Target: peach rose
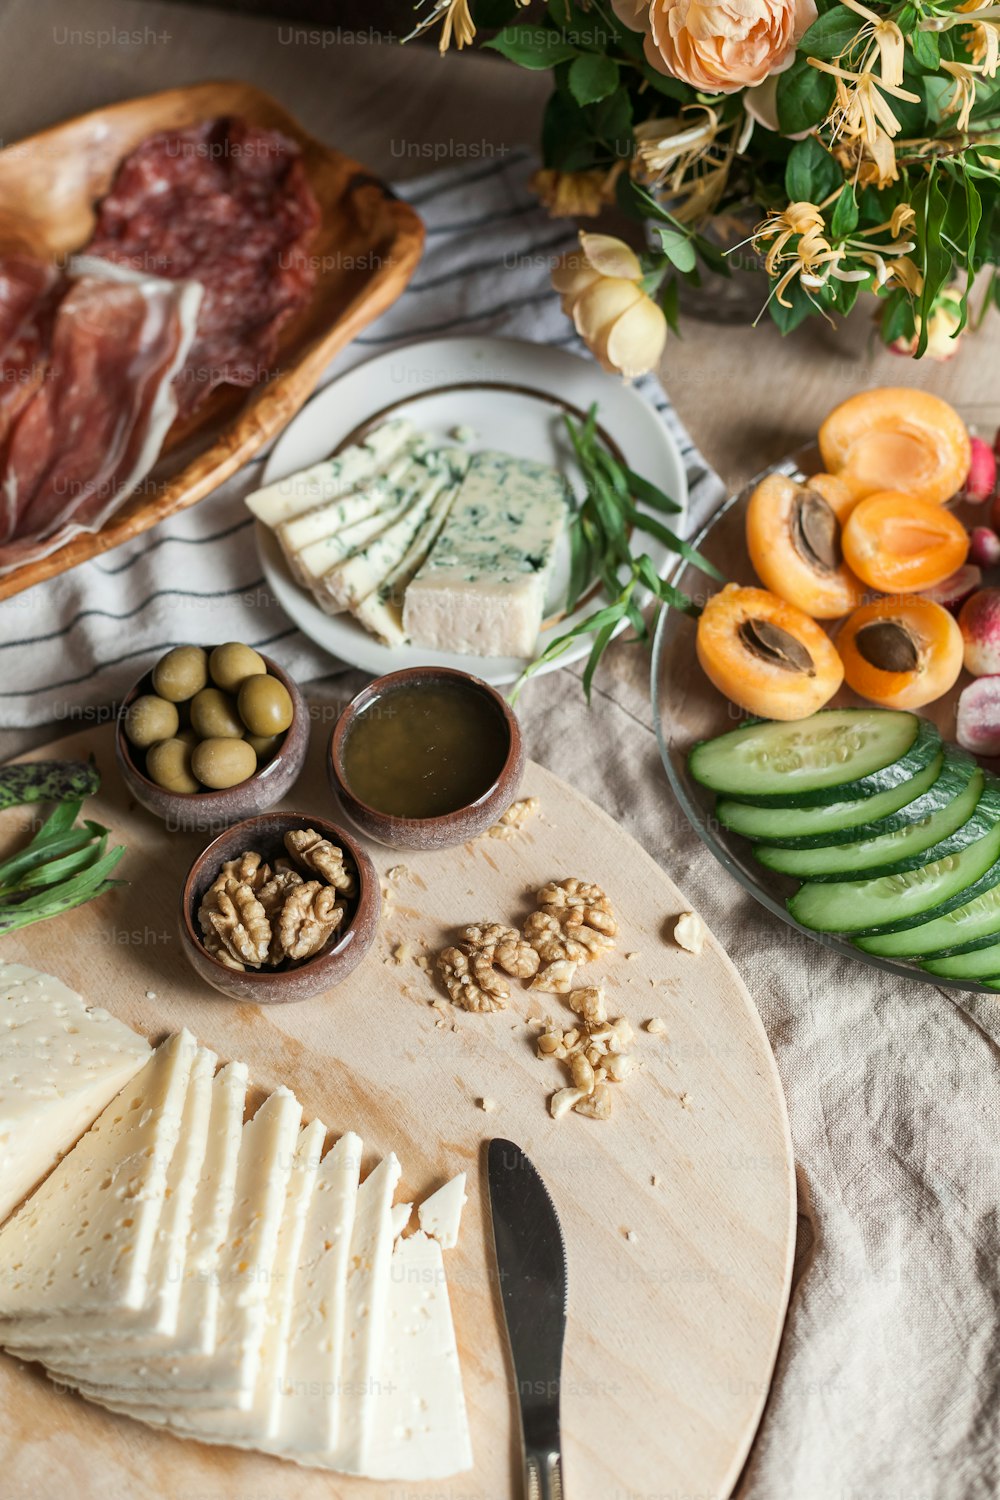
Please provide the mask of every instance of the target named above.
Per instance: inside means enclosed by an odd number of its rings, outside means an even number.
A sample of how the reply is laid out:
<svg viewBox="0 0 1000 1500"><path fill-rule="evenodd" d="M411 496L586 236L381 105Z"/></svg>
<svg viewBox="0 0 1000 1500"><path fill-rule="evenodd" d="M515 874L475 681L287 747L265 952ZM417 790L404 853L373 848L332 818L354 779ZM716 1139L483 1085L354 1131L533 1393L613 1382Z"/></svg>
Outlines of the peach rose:
<svg viewBox="0 0 1000 1500"><path fill-rule="evenodd" d="M613 0L614 10L625 26L646 32L645 51L648 62L659 71L675 77L707 94L731 93L760 84L767 78L786 69L793 61L798 40L817 17L816 0L649 0L648 6L637 0Z"/></svg>
<svg viewBox="0 0 1000 1500"><path fill-rule="evenodd" d="M642 265L629 246L615 237L580 231L580 250L563 256L552 271L552 284L560 296L563 312L573 320L576 329L604 369L632 379L654 368L662 355L668 333L664 312L642 288Z"/></svg>

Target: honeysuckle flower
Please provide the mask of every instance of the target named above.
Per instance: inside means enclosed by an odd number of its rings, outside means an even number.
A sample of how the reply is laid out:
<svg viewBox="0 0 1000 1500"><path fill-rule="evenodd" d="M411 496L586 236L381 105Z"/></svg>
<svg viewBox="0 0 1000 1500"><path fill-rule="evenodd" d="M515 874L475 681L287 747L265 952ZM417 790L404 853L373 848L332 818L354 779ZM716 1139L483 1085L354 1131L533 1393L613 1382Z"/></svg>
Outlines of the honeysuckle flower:
<svg viewBox="0 0 1000 1500"><path fill-rule="evenodd" d="M615 182L626 164L622 160L609 170L601 169L573 172L562 172L552 169L540 169L532 176L530 185L552 217L592 217L600 213L603 207L615 201Z"/></svg>
<svg viewBox="0 0 1000 1500"><path fill-rule="evenodd" d="M469 45L475 40L476 28L471 13L469 0L432 0L431 10L403 40L408 41L427 30L439 21L443 22L439 43L439 52L443 55L447 52L453 37L458 51ZM519 8L527 5L531 0L515 0ZM418 0L418 9L425 0Z"/></svg>
<svg viewBox="0 0 1000 1500"><path fill-rule="evenodd" d="M836 88L835 104L828 118L834 144L845 137L848 142L858 141L876 170L875 182L880 188L898 177L893 139L902 128L885 95L919 104L919 96L874 74L871 70L854 71L833 63L810 57L809 64L834 77Z"/></svg>
<svg viewBox="0 0 1000 1500"><path fill-rule="evenodd" d="M645 55L653 68L680 79L706 94L730 94L761 83L768 77L792 66L798 41L817 16L816 0L650 0L646 14Z"/></svg>
<svg viewBox="0 0 1000 1500"><path fill-rule="evenodd" d="M553 287L560 293L562 308L604 369L620 373L630 379L650 371L658 362L666 342L667 328L664 312L651 298L642 284L644 273L637 255L622 241L611 236L580 231L580 249L561 258L552 274Z"/></svg>
<svg viewBox="0 0 1000 1500"><path fill-rule="evenodd" d="M919 291L920 273L909 257L916 243L902 236L916 222L913 209L901 204L886 223L854 233L833 244L823 215L840 193L835 193L821 204L799 202L771 215L754 233L757 242L773 239L764 266L777 283L771 294L784 306L792 306L784 294L796 277L807 292L819 292L831 279L845 282L873 280L876 287L895 282L911 291ZM888 233L889 239L875 242L872 237Z"/></svg>
<svg viewBox="0 0 1000 1500"><path fill-rule="evenodd" d="M753 123L745 118L723 128L717 111L706 105L685 105L679 116L649 120L635 126L636 150L631 172L635 178L669 200L673 217L683 224L700 222L716 208L725 190L734 156L744 150Z"/></svg>
<svg viewBox="0 0 1000 1500"><path fill-rule="evenodd" d="M946 114L956 114L955 128L960 133L966 130L972 110L976 101L976 84L979 71L975 66L942 59L941 68L954 79L954 87L944 107Z"/></svg>

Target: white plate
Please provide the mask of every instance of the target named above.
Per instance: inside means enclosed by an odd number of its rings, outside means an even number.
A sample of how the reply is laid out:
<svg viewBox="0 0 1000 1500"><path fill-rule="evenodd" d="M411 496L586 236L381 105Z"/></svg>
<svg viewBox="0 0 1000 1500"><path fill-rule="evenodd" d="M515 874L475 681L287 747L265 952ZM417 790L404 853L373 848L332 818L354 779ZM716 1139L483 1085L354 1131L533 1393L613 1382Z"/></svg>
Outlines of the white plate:
<svg viewBox="0 0 1000 1500"><path fill-rule="evenodd" d="M600 431L631 467L684 506L687 498L685 469L674 441L651 407L630 387L589 360L546 345L500 338L454 338L412 343L357 366L319 393L291 422L269 457L261 483L268 484L316 463L387 416L404 416L444 440L459 426L473 429L469 451L493 447L556 467L566 474L579 498L585 493L582 478L573 459L562 419L565 410L581 420L592 401L598 402ZM379 643L349 615L327 616L293 578L272 532L258 522L257 541L265 576L285 612L309 638L342 661L376 675L423 663L469 670L495 685L516 681L527 663L521 658L474 656L429 650L411 645L390 648ZM568 545L564 545L556 566L548 609L551 613L539 637L538 651L599 606L596 593L584 599L571 617L560 613L567 580ZM661 572L676 559L653 538L644 538L646 552ZM584 636L545 671L574 662L589 653L591 640Z"/></svg>

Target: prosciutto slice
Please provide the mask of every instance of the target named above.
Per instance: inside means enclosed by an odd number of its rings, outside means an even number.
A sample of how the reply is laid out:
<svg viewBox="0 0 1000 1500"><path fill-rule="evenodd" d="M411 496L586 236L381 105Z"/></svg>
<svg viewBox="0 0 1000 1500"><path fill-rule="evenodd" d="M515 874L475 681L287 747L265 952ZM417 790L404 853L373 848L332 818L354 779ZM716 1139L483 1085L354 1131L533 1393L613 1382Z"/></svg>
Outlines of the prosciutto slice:
<svg viewBox="0 0 1000 1500"><path fill-rule="evenodd" d="M56 289L60 277L54 266L26 255L12 254L0 258L0 448L9 429L40 383L45 370L48 335L58 296ZM0 516L0 538L8 528L8 519Z"/></svg>
<svg viewBox="0 0 1000 1500"><path fill-rule="evenodd" d="M254 126L238 118L218 118L148 137L122 162L108 195L99 204L95 231L87 252L168 278L197 279L205 289L197 334L177 383L181 415L194 411L218 384L249 387L272 377L280 330L308 301L316 281L316 262L306 252L320 221L320 211L309 184L298 147L278 132Z"/></svg>
<svg viewBox="0 0 1000 1500"><path fill-rule="evenodd" d="M178 408L173 382L191 348L202 291L196 283L165 280L88 258L74 263L54 313L44 376L9 428L0 465L1 515L7 524L0 542L0 574L54 550L82 530L97 530L152 469Z"/></svg>

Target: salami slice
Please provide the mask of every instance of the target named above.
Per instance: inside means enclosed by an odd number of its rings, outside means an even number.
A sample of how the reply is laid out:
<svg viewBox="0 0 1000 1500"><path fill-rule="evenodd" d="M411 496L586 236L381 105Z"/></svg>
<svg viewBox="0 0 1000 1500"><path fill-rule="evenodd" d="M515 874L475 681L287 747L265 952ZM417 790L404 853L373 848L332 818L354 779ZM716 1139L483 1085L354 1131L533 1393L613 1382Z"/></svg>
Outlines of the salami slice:
<svg viewBox="0 0 1000 1500"><path fill-rule="evenodd" d="M271 378L281 329L309 300L315 281L315 265L307 250L321 218L297 146L278 132L257 127L237 118L219 118L149 137L121 163L110 191L99 205L95 230L88 252L161 277L198 280L205 289L196 337L177 381L180 413L192 413L220 383L248 387Z"/></svg>

